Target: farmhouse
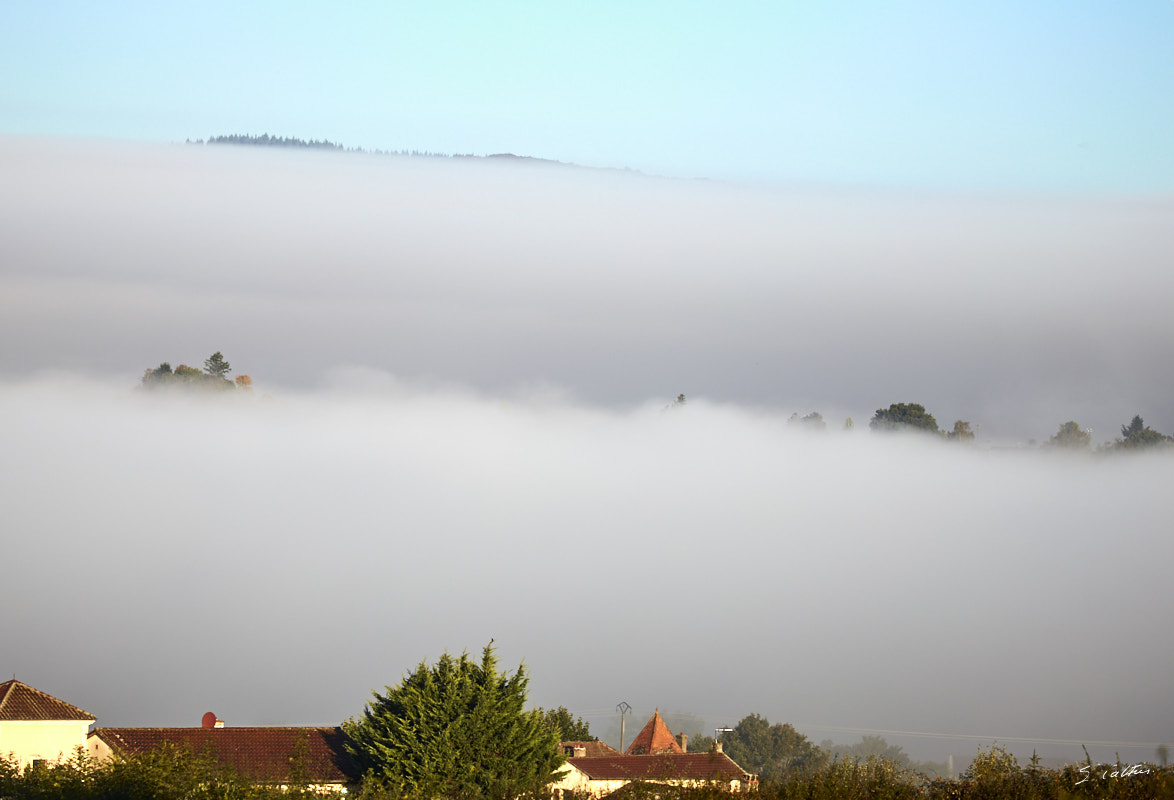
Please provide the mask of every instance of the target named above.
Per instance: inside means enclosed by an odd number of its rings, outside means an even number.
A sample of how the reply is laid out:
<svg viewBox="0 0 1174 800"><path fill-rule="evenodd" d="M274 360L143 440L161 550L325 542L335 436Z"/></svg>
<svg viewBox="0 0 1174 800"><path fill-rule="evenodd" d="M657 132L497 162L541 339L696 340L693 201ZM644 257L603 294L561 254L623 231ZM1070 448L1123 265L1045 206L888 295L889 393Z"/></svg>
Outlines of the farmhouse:
<svg viewBox="0 0 1174 800"><path fill-rule="evenodd" d="M599 798L612 793L633 782L644 782L686 787L716 786L731 792L745 792L757 788L757 776L745 771L722 751L718 742L710 752L687 753L687 736L674 737L657 711L630 745L625 754L583 755L576 754L568 758L558 781L552 785L552 794L560 799L567 791Z"/></svg>
<svg viewBox="0 0 1174 800"><path fill-rule="evenodd" d="M341 727L228 727L212 713L205 714L201 726L188 728L100 728L90 731L96 716L14 679L0 684L0 756L14 763L21 771L41 761L58 762L82 751L100 761L113 757L143 754L166 745L209 756L238 775L259 782L278 785L297 784L324 790L339 790L358 780L357 771L345 747Z"/></svg>
<svg viewBox="0 0 1174 800"><path fill-rule="evenodd" d="M0 684L0 757L6 757L23 769L40 761L57 761L70 757L76 749L85 747L87 732L97 718L92 714L12 678Z"/></svg>
<svg viewBox="0 0 1174 800"><path fill-rule="evenodd" d="M615 756L621 755L617 750L597 739L587 741L570 741L560 742L560 749L567 758L576 757L592 757Z"/></svg>
<svg viewBox="0 0 1174 800"><path fill-rule="evenodd" d="M336 727L224 727L223 722L210 712L205 714L200 727L160 728L98 728L89 735L88 752L100 761L116 754L126 756L145 754L167 745L212 757L223 767L244 778L261 783L286 786L297 784L320 790L339 790L358 780L357 770L345 748L342 730Z"/></svg>

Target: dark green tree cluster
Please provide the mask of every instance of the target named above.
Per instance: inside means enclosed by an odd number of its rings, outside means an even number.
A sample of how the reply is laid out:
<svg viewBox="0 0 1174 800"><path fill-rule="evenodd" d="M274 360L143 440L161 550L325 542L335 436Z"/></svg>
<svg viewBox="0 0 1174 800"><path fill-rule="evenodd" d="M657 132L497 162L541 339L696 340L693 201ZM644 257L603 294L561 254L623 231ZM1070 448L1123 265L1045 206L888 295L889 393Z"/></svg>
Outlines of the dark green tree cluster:
<svg viewBox="0 0 1174 800"><path fill-rule="evenodd" d="M933 415L928 413L923 405L914 403L893 403L886 409L878 409L870 421L870 428L875 431L918 431L932 433L939 433L939 428L937 422Z"/></svg>
<svg viewBox="0 0 1174 800"><path fill-rule="evenodd" d="M584 722L581 717L574 717L566 707L560 705L558 708L546 710L541 708L537 709L547 726L556 733L560 742L577 741L592 741L588 723Z"/></svg>
<svg viewBox="0 0 1174 800"><path fill-rule="evenodd" d="M1174 450L1174 438L1163 434L1147 426L1140 415L1135 415L1128 424L1121 426L1121 436L1112 442L1107 442L1097 447L1098 453L1107 453L1127 451ZM1070 420L1061 424L1056 434L1051 437L1045 446L1050 449L1085 452L1089 451L1092 439L1090 430L1084 430L1076 421Z"/></svg>
<svg viewBox="0 0 1174 800"><path fill-rule="evenodd" d="M343 728L349 739L347 747L369 783L414 795L461 800L513 800L523 793L539 791L549 783L564 760L558 748L559 736L546 722L541 712L524 710L528 678L523 665L513 674L499 673L492 642L484 648L480 663L463 654L458 658L445 654L432 666L422 662L398 684L382 694L376 692L361 717L344 722Z"/></svg>
<svg viewBox="0 0 1174 800"><path fill-rule="evenodd" d="M1091 441L1091 434L1081 428L1077 422L1071 420L1061 424L1056 434L1049 439L1048 447L1069 450L1088 451Z"/></svg>
<svg viewBox="0 0 1174 800"><path fill-rule="evenodd" d="M947 440L956 441L962 443L969 443L975 441L975 434L971 429L969 421L956 420L952 431L946 433Z"/></svg>
<svg viewBox="0 0 1174 800"><path fill-rule="evenodd" d="M173 370L169 362L163 362L158 367L146 369L141 380L142 388L150 390L166 388L200 389L226 391L235 388L246 390L251 389L252 381L248 375L238 375L235 382L226 377L232 372L230 364L218 350L205 361L203 370L181 364Z"/></svg>
<svg viewBox="0 0 1174 800"><path fill-rule="evenodd" d="M222 144L314 149L341 150L345 149L342 145L325 140L304 140L293 137L287 137L271 136L266 133L259 136L243 134L222 135L209 137L206 144Z"/></svg>
<svg viewBox="0 0 1174 800"><path fill-rule="evenodd" d="M772 726L767 719L756 714L751 714L737 723L732 731L724 733L721 737L724 752L744 769L750 772L759 774L761 779L771 779L810 774L828 763L828 758L825 753L789 724L776 723Z"/></svg>
<svg viewBox="0 0 1174 800"><path fill-rule="evenodd" d="M870 428L875 431L891 432L896 431L911 431L936 434L948 440L964 443L973 443L976 437L969 421L955 420L952 431L944 431L939 428L936 419L919 403L893 403L886 409L878 409L870 422ZM1174 437L1165 435L1147 426L1140 415L1135 415L1129 423L1121 427L1121 437L1098 447L1098 452L1131 451L1162 449L1174 449ZM1091 443L1091 432L1083 429L1076 421L1070 420L1061 424L1057 432L1044 445L1046 449L1072 451L1089 451ZM795 423L808 420L793 414L789 422Z"/></svg>
<svg viewBox="0 0 1174 800"><path fill-rule="evenodd" d="M1145 425L1144 421L1140 415L1135 415L1129 424L1121 426L1121 438L1116 441L1115 445L1116 449L1137 450L1170 446L1173 440L1169 437Z"/></svg>

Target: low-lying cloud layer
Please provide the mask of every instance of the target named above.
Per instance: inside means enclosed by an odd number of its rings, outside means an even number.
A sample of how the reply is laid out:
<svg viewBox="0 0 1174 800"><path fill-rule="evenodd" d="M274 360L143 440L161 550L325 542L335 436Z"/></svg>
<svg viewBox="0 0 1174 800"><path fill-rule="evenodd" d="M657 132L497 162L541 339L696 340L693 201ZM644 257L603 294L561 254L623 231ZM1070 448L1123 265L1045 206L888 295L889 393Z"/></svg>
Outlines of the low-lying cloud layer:
<svg viewBox="0 0 1174 800"><path fill-rule="evenodd" d="M497 639L508 662L524 658L533 670L535 702L598 710L623 699L735 720L749 712L820 725L1094 740L1150 741L1169 735L1168 568L1173 551L1161 510L1174 468L1169 458L1074 459L1019 452L992 452L858 433L803 434L776 417L705 403L614 412L562 402L502 400L462 392L415 389L387 376L350 374L320 393L195 401L132 393L120 385L50 379L1 387L7 578L3 637L12 669L48 687L64 686L105 724L191 724L208 707L233 722L335 721L360 710L369 688L393 682L417 660Z"/></svg>
<svg viewBox="0 0 1174 800"><path fill-rule="evenodd" d="M0 233L5 243L0 336L22 344L0 355L0 374L26 375L46 367L128 376L164 360L198 362L216 349L261 383L313 386L334 366L355 365L509 392L534 383L554 385L594 403L621 406L684 394L720 401L864 419L891 402L921 402L945 424L970 419L985 437L1001 441L1042 440L1073 418L1105 442L1136 413L1162 432L1174 432L1171 324L1167 307L1173 288L1170 199L973 197L764 190L519 164L242 150L210 147L75 144L6 138L1 143Z"/></svg>
<svg viewBox="0 0 1174 800"><path fill-rule="evenodd" d="M0 470L5 554L0 639L16 676L97 713L101 724L192 724L209 708L231 723L337 722L421 659L498 640L505 663L528 661L535 703L596 711L620 702L691 711L717 724L757 711L775 720L830 726L1102 741L1171 740L1169 608L1168 458L1063 458L1033 451L974 449L867 432L870 411L896 401L923 402L943 423L970 418L987 441L1046 436L1072 417L1108 440L1133 413L1171 433L1169 288L1169 201L972 199L769 192L550 168L193 148L49 143L0 139L0 235L5 251L0 276ZM199 365L215 349L256 380L256 393L197 399L131 391L143 369L165 360ZM785 424L790 412L824 411L832 429L818 436Z"/></svg>

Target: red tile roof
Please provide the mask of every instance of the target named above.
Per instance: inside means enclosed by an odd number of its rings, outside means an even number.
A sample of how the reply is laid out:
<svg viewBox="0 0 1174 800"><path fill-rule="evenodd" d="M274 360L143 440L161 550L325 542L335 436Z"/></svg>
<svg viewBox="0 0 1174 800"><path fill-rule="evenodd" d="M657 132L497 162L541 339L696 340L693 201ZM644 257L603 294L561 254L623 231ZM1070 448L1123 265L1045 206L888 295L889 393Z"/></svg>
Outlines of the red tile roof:
<svg viewBox="0 0 1174 800"><path fill-rule="evenodd" d="M344 736L340 728L258 727L200 728L99 728L89 735L99 737L117 753L131 755L149 752L165 745L187 749L193 753L213 755L221 765L246 778L274 782L289 782L295 775L295 757L301 752L300 776L311 783L343 783L358 780L357 770L344 746Z"/></svg>
<svg viewBox="0 0 1174 800"><path fill-rule="evenodd" d="M704 752L637 756L589 757L570 758L566 761L593 780L717 780L725 781L749 779L749 775L724 753Z"/></svg>
<svg viewBox="0 0 1174 800"><path fill-rule="evenodd" d="M94 721L96 716L14 679L0 683L0 720L49 721Z"/></svg>
<svg viewBox="0 0 1174 800"><path fill-rule="evenodd" d="M569 757L573 755L573 749L577 747L581 747L585 749L584 757L597 757L618 756L622 755L618 751L600 740L596 739L587 741L570 741L560 742L560 752L566 753ZM569 748L572 752L568 753Z"/></svg>
<svg viewBox="0 0 1174 800"><path fill-rule="evenodd" d="M626 755L655 755L663 753L671 753L680 754L684 752L660 715L658 710L632 742L625 752Z"/></svg>

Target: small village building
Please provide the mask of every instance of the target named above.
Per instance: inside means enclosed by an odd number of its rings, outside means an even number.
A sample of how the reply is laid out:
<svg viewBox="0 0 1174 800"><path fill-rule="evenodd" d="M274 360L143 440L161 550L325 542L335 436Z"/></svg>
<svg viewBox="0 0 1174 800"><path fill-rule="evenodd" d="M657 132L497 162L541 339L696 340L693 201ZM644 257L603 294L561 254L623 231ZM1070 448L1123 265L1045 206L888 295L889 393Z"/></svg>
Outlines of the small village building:
<svg viewBox="0 0 1174 800"><path fill-rule="evenodd" d="M626 750L624 755L650 755L683 754L686 750L684 735L680 738L674 736L669 729L657 709L651 719L637 735Z"/></svg>
<svg viewBox="0 0 1174 800"><path fill-rule="evenodd" d="M576 753L567 759L558 780L551 787L553 796L560 799L568 792L600 799L634 782L656 783L682 787L714 786L730 792L747 792L757 788L757 776L745 771L722 751L719 743L709 752L687 753L687 736L674 736L657 711L623 755L613 750L610 754L592 755Z"/></svg>
<svg viewBox="0 0 1174 800"><path fill-rule="evenodd" d="M586 741L572 741L560 742L560 749L567 758L576 757L596 757L617 756L621 755L616 749L597 739Z"/></svg>
<svg viewBox="0 0 1174 800"><path fill-rule="evenodd" d="M55 762L65 760L73 756L79 747L85 749L87 733L97 717L81 709L14 679L0 683L0 756L12 761L22 770L39 762Z"/></svg>
<svg viewBox="0 0 1174 800"><path fill-rule="evenodd" d="M744 770L720 750L700 753L681 753L642 756L584 757L568 759L559 780L551 786L555 794L560 797L566 792L589 795L595 798L603 797L632 782L660 783L675 786L692 787L715 786L733 793L751 791L757 787L757 778Z"/></svg>
<svg viewBox="0 0 1174 800"><path fill-rule="evenodd" d="M321 791L341 791L358 781L358 772L344 745L344 733L337 727L225 727L223 722L210 712L204 715L201 727L183 728L98 728L89 735L88 752L99 761L116 755L131 756L144 754L169 746L214 758L220 766L243 778L259 783L284 786L299 785Z"/></svg>

